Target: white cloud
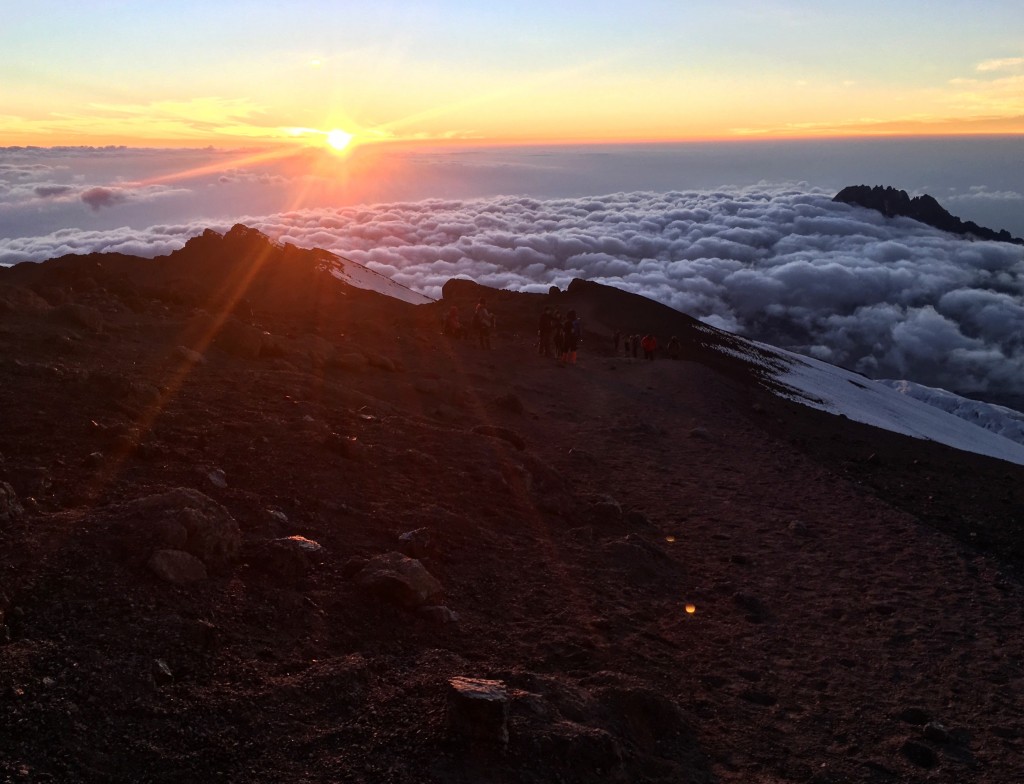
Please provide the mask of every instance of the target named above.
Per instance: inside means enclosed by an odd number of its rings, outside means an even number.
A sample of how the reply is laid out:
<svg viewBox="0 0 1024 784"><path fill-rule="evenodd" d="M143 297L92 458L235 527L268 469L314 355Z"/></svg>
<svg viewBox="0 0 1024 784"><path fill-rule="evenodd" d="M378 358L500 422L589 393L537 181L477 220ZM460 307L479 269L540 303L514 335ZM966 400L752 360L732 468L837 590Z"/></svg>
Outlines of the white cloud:
<svg viewBox="0 0 1024 784"><path fill-rule="evenodd" d="M492 286L534 291L567 284L574 276L593 279L657 299L715 325L876 376L906 378L976 396L1020 394L1024 368L1024 248L1002 243L970 242L905 219L888 220L876 213L832 202L829 194L807 187L762 186L712 191L632 192L574 199L538 199L513 196L471 200L434 200L295 211L273 215L104 232L58 232L39 238L0 241L0 264L96 249L165 254L208 226L222 232L237 220L300 246L328 248L435 298L448 278L466 276Z"/></svg>
<svg viewBox="0 0 1024 784"><path fill-rule="evenodd" d="M1024 57L1010 57L1012 58L990 59L977 64L976 69L979 72L986 72L1010 70L1016 69L1024 65Z"/></svg>

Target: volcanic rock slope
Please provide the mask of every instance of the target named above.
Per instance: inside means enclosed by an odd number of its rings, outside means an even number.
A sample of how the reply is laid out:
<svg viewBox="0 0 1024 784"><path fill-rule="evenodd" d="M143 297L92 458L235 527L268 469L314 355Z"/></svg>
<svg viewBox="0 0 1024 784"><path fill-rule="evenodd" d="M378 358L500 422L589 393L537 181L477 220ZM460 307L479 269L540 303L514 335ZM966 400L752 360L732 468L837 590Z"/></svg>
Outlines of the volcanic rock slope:
<svg viewBox="0 0 1024 784"><path fill-rule="evenodd" d="M1020 467L872 429L778 398L756 368L719 349L736 339L645 299L583 281L549 296L490 291L464 280L449 282L440 303L416 306L349 287L324 272L316 253L279 247L241 229L224 238L207 236L167 259L72 257L0 271L0 581L0 773L9 781L224 782L1008 782L1024 780L1024 612L1020 576ZM536 319L545 305L581 312L585 334L578 365L564 368L535 350ZM440 334L441 319L452 303L468 312L481 295L498 316L492 351ZM648 362L612 352L614 330L680 336L683 359ZM457 678L495 699L468 724L448 682Z"/></svg>

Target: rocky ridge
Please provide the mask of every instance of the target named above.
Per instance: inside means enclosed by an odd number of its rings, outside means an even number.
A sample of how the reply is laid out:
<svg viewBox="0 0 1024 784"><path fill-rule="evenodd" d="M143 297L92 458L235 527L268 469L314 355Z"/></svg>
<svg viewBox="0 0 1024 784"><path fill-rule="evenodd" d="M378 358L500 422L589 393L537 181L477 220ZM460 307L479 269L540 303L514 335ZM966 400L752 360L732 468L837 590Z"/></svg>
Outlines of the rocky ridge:
<svg viewBox="0 0 1024 784"><path fill-rule="evenodd" d="M889 186L854 185L845 187L833 197L833 201L856 205L877 211L888 217L908 217L946 232L979 239L1024 245L1024 239L1014 237L1005 229L996 231L979 225L971 221L964 221L945 210L935 198L927 194L911 198L905 191Z"/></svg>

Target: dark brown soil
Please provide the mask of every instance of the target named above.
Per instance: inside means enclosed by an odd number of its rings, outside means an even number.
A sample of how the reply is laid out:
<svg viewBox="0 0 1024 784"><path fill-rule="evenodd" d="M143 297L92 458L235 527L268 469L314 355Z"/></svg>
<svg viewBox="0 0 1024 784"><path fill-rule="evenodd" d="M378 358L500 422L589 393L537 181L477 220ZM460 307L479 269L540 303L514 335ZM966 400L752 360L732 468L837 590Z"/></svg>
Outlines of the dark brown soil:
<svg viewBox="0 0 1024 784"><path fill-rule="evenodd" d="M499 320L491 351L440 335L440 317L452 301L467 309L481 292L468 281L447 287L445 303L414 307L315 278L315 262L297 252L289 267L269 249L255 275L238 275L247 257L242 245L223 255L238 267L203 274L206 239L180 280L135 260L88 257L0 271L0 479L12 485L26 512L0 526L0 601L7 630L0 648L0 779L36 782L815 782L1008 782L1024 780L1024 605L1020 467L885 433L780 400L759 384L756 371L712 349L716 337L655 303L588 283L556 296L487 292ZM242 556L187 587L163 582L145 567L147 550L125 533L127 502L178 487L195 488L224 506L242 528ZM351 577L365 560L400 547L400 533L430 527L436 544L422 559L460 620L447 624L362 590ZM446 683L456 675L502 680L510 697L509 744L465 739L447 728ZM580 311L587 329L578 365L566 368L537 355L532 332L544 304ZM611 356L615 328L682 336L684 359L647 361ZM316 540L327 550L307 571L287 571L261 555L269 539L294 535ZM226 311L270 334L259 357L213 335ZM207 361L195 365L177 346L199 349ZM354 353L372 360L355 366L337 359ZM99 322L69 306L94 308Z"/></svg>

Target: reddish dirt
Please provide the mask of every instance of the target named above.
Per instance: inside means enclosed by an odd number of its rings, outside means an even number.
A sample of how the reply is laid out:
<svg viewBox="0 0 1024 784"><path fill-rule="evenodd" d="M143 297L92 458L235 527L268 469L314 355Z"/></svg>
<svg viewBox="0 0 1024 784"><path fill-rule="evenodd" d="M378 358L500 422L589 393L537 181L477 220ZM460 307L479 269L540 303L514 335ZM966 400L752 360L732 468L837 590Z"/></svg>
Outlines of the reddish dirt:
<svg viewBox="0 0 1024 784"><path fill-rule="evenodd" d="M646 300L588 284L555 296L486 292L499 320L492 351L440 336L440 317L452 301L467 310L481 291L469 282L449 286L446 302L416 308L343 288L328 292L307 280L277 301L272 287L214 301L279 338L272 356L245 359L212 343L197 366L175 352L180 344L203 348L193 307L208 304L199 272L184 288L147 270L127 285L135 261L92 257L0 272L0 479L11 483L27 511L0 527L0 576L9 640L0 646L0 772L10 781L465 782L1008 782L1024 779L1024 595L1021 582L1020 467L881 432L782 401L757 384L756 372L699 344L691 320ZM226 507L242 529L242 557L189 587L162 582L144 567L146 553L124 536L125 502L177 487L193 487ZM422 562L440 580L459 623L442 624L361 590L351 578L363 559L398 548L401 532L431 527L438 545ZM456 675L502 680L510 696L509 744L467 741L446 727L446 684ZM531 334L542 306L579 309L587 329L578 365L566 368L536 354ZM685 337L684 360L646 362L611 355L611 332L623 328ZM258 555L267 539L298 534L322 543L327 552L306 575L275 571ZM312 332L338 354L364 353L393 361L356 369L328 360ZM103 318L98 330L50 307L68 301L95 307ZM50 302L26 304L8 286L28 286ZM153 676L155 659L165 660L172 676ZM215 468L224 471L226 488L208 479Z"/></svg>

